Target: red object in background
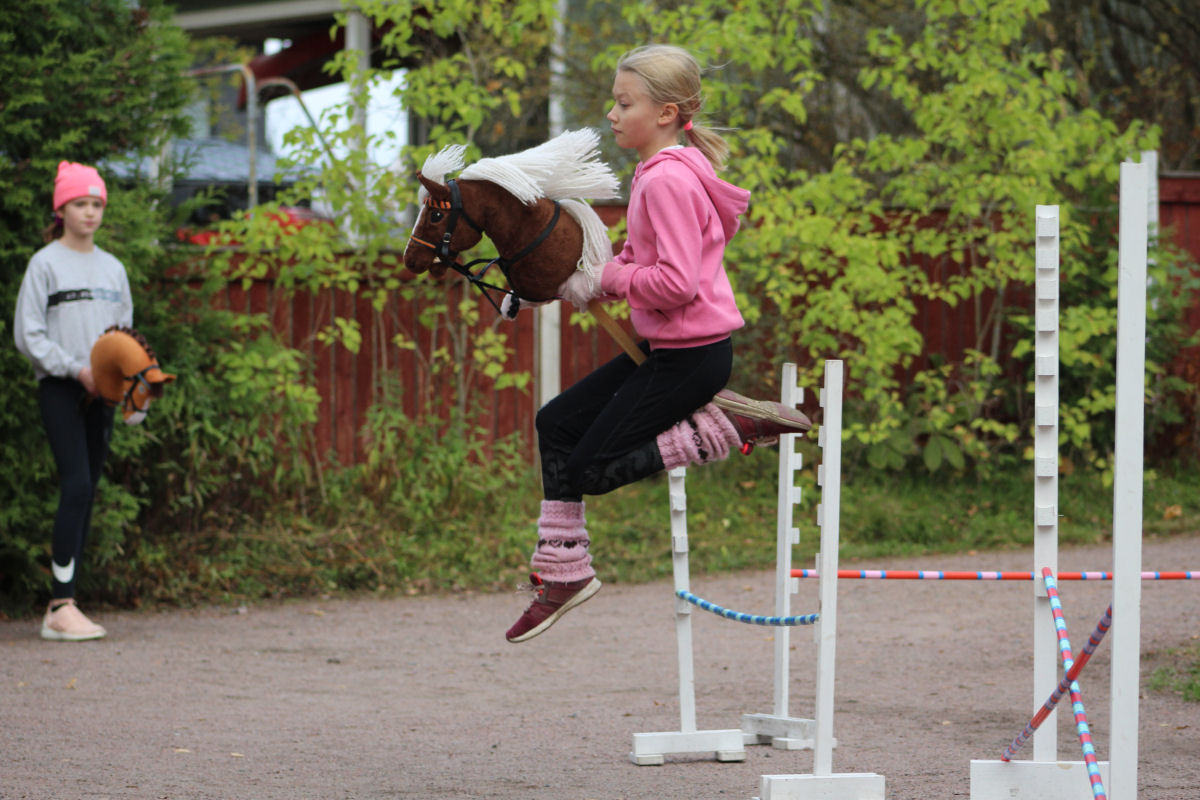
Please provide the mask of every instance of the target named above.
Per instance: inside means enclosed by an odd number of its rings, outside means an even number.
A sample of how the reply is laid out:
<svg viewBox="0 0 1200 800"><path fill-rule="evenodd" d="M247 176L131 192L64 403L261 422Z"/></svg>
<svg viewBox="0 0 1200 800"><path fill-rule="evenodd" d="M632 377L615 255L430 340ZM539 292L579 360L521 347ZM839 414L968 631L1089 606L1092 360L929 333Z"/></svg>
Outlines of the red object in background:
<svg viewBox="0 0 1200 800"><path fill-rule="evenodd" d="M290 230L294 231L306 226L319 223L332 224L332 220L304 207L282 207L278 213L274 212L267 214L269 218L275 221L286 231ZM185 227L177 229L175 235L180 242L202 246L216 244L228 246L239 244L236 240L230 239L214 229L198 229Z"/></svg>
<svg viewBox="0 0 1200 800"><path fill-rule="evenodd" d="M344 33L340 28L332 38L327 31L312 34L294 42L289 46L276 53L259 55L249 60L248 65L257 80L275 77L282 77L293 81L301 91L319 87L333 83L337 80L322 69L322 65L344 47ZM244 110L246 106L246 85L243 81L237 99L237 109Z"/></svg>
<svg viewBox="0 0 1200 800"><path fill-rule="evenodd" d="M339 77L324 70L324 66L345 47L345 30L339 27L332 36L326 29L295 40L287 47L275 53L255 56L247 64L258 81L273 78L285 78L293 82L300 91L318 88L339 82ZM390 28L390 24L378 28L372 27L371 32L372 43L376 45ZM246 87L244 81L238 93L236 108L243 111L246 106Z"/></svg>

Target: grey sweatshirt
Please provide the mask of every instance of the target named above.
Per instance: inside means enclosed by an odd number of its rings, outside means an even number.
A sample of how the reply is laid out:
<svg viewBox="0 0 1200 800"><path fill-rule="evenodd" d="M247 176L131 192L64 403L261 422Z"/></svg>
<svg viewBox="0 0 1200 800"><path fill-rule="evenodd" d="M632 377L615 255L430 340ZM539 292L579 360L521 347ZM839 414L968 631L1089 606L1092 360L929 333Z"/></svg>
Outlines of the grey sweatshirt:
<svg viewBox="0 0 1200 800"><path fill-rule="evenodd" d="M90 365L91 348L106 328L112 325L132 326L132 300L127 276L123 266L115 257L96 246L89 254L76 251L56 240L36 252L31 258L19 291L13 327L16 348L31 361L37 379L49 376L75 379L83 367Z"/></svg>

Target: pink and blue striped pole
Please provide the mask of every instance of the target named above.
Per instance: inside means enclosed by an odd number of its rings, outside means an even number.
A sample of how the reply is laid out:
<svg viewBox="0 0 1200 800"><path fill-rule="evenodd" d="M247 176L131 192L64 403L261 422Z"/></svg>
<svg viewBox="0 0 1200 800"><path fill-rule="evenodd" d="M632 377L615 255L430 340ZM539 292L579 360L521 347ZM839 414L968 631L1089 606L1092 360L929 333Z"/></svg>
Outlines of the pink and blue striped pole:
<svg viewBox="0 0 1200 800"><path fill-rule="evenodd" d="M1034 572L1018 571L950 571L928 570L864 570L838 569L838 579L941 580L1016 581L1036 580L1038 576ZM1140 573L1142 580L1200 580L1200 571L1148 571ZM1058 581L1107 581L1112 579L1112 573L1105 571L1086 571L1082 572L1060 572L1057 576ZM791 578L816 578L820 575L816 569L792 569Z"/></svg>
<svg viewBox="0 0 1200 800"><path fill-rule="evenodd" d="M1058 686L1024 729L1003 752L1001 760L1010 762L1014 754L1042 723L1059 702L1063 694L1067 692L1106 635L1112 624L1112 607L1110 604L1079 656L1061 680Z"/></svg>
<svg viewBox="0 0 1200 800"><path fill-rule="evenodd" d="M1069 690L1076 727L1094 799L1107 798L1095 752L1080 687L1077 681L1072 681L1069 686ZM1074 661L1066 623L1055 579L1050 568L1043 568L1043 578L1054 620L1064 672L1070 671Z"/></svg>

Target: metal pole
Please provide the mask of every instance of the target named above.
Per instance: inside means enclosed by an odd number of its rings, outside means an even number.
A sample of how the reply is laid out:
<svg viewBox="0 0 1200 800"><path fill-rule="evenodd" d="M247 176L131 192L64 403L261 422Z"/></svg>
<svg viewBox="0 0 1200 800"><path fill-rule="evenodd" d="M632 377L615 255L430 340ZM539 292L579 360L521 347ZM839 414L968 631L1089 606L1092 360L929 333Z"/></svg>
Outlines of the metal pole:
<svg viewBox="0 0 1200 800"><path fill-rule="evenodd" d="M351 9L347 15L344 50L358 52L357 64L360 74L365 75L370 66L370 20L358 10ZM354 104L353 123L361 132L360 146L365 146L366 138L367 109L368 95L366 83L354 88L353 106Z"/></svg>
<svg viewBox="0 0 1200 800"><path fill-rule="evenodd" d="M247 187L249 208L253 209L258 204L256 167L257 149L257 119L258 115L257 86L255 75L248 64L232 64L188 70L185 74L191 77L199 77L236 71L241 72L245 84L247 99L247 131L248 171Z"/></svg>

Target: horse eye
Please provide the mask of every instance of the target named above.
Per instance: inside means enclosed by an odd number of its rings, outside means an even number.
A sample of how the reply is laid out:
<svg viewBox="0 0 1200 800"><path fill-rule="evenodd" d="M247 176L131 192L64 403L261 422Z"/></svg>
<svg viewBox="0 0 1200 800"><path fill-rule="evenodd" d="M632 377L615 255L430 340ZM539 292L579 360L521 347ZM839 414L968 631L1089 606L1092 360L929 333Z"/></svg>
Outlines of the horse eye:
<svg viewBox="0 0 1200 800"><path fill-rule="evenodd" d="M441 222L444 216L443 212L440 210L432 209L430 213L430 220L435 223Z"/></svg>

